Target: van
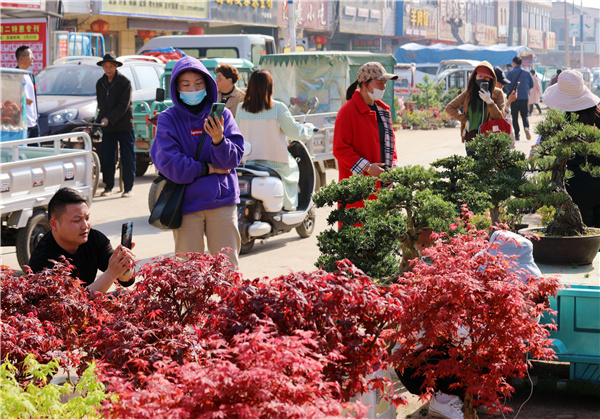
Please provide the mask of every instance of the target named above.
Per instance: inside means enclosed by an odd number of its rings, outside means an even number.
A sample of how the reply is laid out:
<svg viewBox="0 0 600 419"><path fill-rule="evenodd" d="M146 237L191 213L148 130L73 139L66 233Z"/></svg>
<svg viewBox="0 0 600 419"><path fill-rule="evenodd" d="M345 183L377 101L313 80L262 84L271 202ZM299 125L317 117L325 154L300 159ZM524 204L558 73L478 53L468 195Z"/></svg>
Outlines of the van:
<svg viewBox="0 0 600 419"><path fill-rule="evenodd" d="M242 34L238 35L183 35L163 36L152 38L138 50L137 54L142 54L155 49L170 47L180 49L186 54L196 58L238 58L247 59L257 66L262 55L276 53L275 41L272 36L253 34Z"/></svg>
<svg viewBox="0 0 600 419"><path fill-rule="evenodd" d="M397 63L394 67L394 74L399 77L394 82L394 96L401 97L405 99L409 97L414 93L418 92L416 85L416 65L413 63Z"/></svg>

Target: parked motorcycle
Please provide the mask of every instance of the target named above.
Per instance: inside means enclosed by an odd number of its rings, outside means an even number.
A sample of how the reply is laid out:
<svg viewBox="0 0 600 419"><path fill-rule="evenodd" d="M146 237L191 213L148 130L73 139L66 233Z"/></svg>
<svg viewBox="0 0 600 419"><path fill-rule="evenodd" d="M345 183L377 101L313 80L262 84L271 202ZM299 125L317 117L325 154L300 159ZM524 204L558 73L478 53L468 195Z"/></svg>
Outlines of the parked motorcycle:
<svg viewBox="0 0 600 419"><path fill-rule="evenodd" d="M244 254L250 252L256 240L264 240L272 236L288 232L295 228L300 237L307 238L313 233L315 225L315 209L311 198L315 187L315 176L314 167L306 146L301 141L293 141L288 147L288 151L297 161L300 173L297 210L291 211L283 210L283 195L284 185L279 175L271 168L256 164L243 164L237 168L238 181L240 190L240 204L238 204L238 226L242 242L240 253ZM245 155L251 154L251 147L249 143L245 143Z"/></svg>

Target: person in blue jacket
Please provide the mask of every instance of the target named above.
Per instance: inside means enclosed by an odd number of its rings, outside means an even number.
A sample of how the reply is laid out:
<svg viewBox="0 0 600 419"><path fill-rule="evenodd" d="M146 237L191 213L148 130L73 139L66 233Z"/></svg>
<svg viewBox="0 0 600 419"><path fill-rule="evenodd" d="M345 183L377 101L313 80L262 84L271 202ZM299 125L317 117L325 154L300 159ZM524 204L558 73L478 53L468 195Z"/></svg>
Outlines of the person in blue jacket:
<svg viewBox="0 0 600 419"><path fill-rule="evenodd" d="M517 83L520 83L517 92L517 98L511 105L511 112L513 119L513 125L515 138L516 142L520 140L519 136L520 130L518 119L520 113L523 123L524 130L527 140L531 140L531 134L529 129L528 110L529 95L530 91L534 86L534 82L530 72L522 68L522 59L518 56L513 57L513 69L506 74L506 78L511 82L508 86L508 95L517 87Z"/></svg>
<svg viewBox="0 0 600 419"><path fill-rule="evenodd" d="M208 117L212 103L217 102L218 92L216 82L202 63L193 57L187 56L180 59L174 66L170 86L173 105L158 116L156 136L151 149L151 157L156 167L164 176L176 183L187 184L182 208L183 220L180 228L173 230L176 253L204 252L204 237L210 254L218 254L225 246L232 249L226 254L233 265L238 268L238 255L241 241L238 229L236 204L240 203L238 180L235 169L239 164L244 154L244 140L230 111L226 108L220 120L216 117ZM199 160L194 157L203 132L207 132Z"/></svg>

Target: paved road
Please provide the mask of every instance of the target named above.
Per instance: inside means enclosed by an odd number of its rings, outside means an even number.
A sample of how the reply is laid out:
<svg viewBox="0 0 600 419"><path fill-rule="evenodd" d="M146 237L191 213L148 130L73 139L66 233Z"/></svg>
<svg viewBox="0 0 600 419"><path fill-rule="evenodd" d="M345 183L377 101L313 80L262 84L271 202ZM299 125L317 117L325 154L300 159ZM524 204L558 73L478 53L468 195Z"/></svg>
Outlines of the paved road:
<svg viewBox="0 0 600 419"><path fill-rule="evenodd" d="M136 179L133 198L123 199L118 194L108 197L95 196L91 208L91 218L93 226L106 234L115 246L119 242L122 222L130 220L134 222L134 232L135 252L141 263L146 263L154 257L173 254L174 246L171 232L160 231L146 224L149 213L147 202L148 192L155 172L152 165L146 175ZM326 220L330 208L317 209L317 215L315 232L310 238L301 239L294 230L290 232L265 241L256 243L251 253L240 257L240 271L246 278L273 277L293 271L312 270L319 254L316 239L317 234L327 228ZM396 132L399 161L401 165L416 164L427 165L434 160L456 154L465 155L464 147L460 141L458 128L443 128L438 130L402 130ZM18 270L18 266L14 247L2 247L2 264ZM516 145L518 149L528 153L532 141L522 141ZM337 170L328 170L327 181L337 178ZM533 117L533 123L540 119Z"/></svg>

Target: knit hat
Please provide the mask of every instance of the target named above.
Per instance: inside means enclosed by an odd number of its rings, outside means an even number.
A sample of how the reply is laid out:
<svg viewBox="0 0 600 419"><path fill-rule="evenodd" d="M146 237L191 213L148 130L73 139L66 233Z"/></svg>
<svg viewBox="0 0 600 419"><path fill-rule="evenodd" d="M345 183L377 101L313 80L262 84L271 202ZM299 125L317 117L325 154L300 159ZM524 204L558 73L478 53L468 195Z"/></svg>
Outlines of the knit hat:
<svg viewBox="0 0 600 419"><path fill-rule="evenodd" d="M368 80L376 79L377 80L396 80L398 77L398 75L387 73L383 65L377 62L368 62L361 66L358 72L357 79L358 83Z"/></svg>
<svg viewBox="0 0 600 419"><path fill-rule="evenodd" d="M600 98L592 93L584 84L583 76L579 71L573 70L564 70L558 77L557 83L547 88L542 98L543 103L552 108L556 108L560 110L569 112L584 110L595 106L599 104Z"/></svg>
<svg viewBox="0 0 600 419"><path fill-rule="evenodd" d="M495 79L495 74L488 67L479 65L475 70L477 74L487 77L491 79Z"/></svg>

